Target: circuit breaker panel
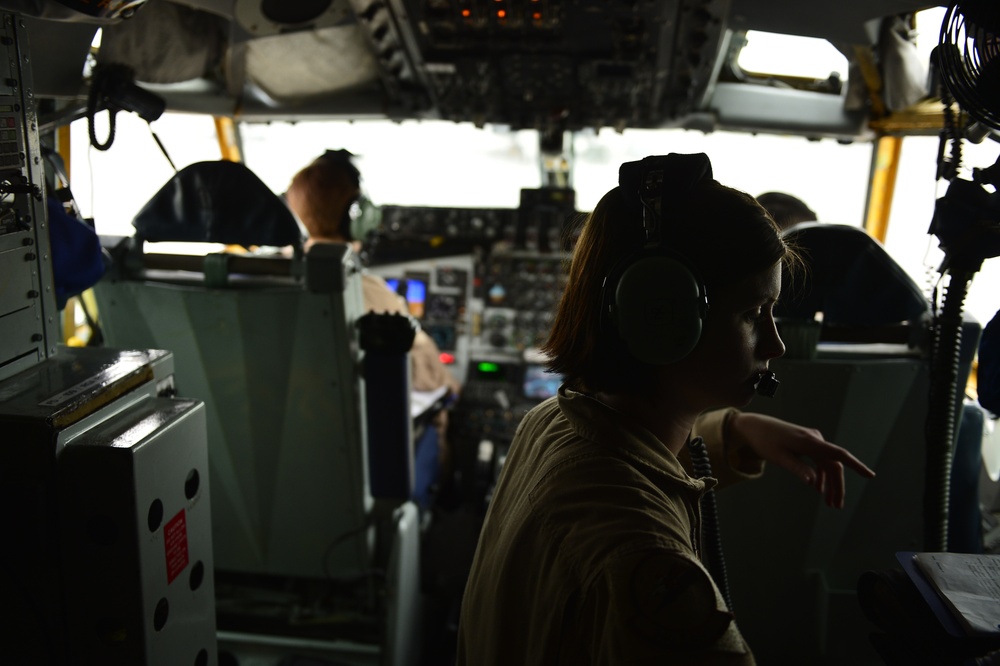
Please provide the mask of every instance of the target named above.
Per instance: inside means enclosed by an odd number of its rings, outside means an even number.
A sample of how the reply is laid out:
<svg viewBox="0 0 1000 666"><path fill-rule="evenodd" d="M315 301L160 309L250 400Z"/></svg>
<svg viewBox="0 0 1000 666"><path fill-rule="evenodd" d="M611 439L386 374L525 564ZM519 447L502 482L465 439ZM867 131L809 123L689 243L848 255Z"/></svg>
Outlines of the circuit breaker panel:
<svg viewBox="0 0 1000 666"><path fill-rule="evenodd" d="M27 37L19 18L3 12L0 16L0 155L0 275L4 276L0 288L0 380L10 377L54 354L58 331L48 227L45 213L44 188L36 111L34 107Z"/></svg>

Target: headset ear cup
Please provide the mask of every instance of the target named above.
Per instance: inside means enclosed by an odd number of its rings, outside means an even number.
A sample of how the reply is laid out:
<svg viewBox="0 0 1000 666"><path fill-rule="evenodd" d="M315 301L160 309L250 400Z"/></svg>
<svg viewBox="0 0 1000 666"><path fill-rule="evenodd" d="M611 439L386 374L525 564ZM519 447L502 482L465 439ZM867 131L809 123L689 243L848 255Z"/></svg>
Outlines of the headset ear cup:
<svg viewBox="0 0 1000 666"><path fill-rule="evenodd" d="M346 203L347 204L343 211L339 224L339 231L346 241L351 241L355 240L353 225L352 209L358 198L353 198Z"/></svg>
<svg viewBox="0 0 1000 666"><path fill-rule="evenodd" d="M381 222L381 209L369 200L366 195L362 193L352 205L352 208L357 206L357 211L356 215L352 215L351 224L351 234L354 239L363 241L368 237L370 233L377 230Z"/></svg>
<svg viewBox="0 0 1000 666"><path fill-rule="evenodd" d="M619 336L629 353L638 360L652 365L666 365L682 359L692 351L700 338L706 309L705 291L700 281L684 261L675 256L656 254L641 257L630 263L614 286L612 316Z"/></svg>

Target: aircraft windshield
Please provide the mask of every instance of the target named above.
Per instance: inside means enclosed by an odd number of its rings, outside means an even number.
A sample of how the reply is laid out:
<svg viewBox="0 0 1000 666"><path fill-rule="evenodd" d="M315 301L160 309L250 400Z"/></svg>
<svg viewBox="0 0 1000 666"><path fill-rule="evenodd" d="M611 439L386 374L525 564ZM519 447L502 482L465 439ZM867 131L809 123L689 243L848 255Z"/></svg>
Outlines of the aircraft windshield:
<svg viewBox="0 0 1000 666"><path fill-rule="evenodd" d="M254 124L241 127L246 164L274 191L282 194L296 170L328 148L347 148L356 154L366 192L375 204L517 208L520 188L536 188L542 184L537 132L439 122L367 120L351 122L315 122ZM787 191L805 200L823 221L863 225L872 146L862 142L844 145L829 139L810 141L801 137L683 130L606 130L578 133L573 140L572 170L578 210L589 211L616 182L618 164L650 155L671 152L705 152L711 156L718 180L756 195L769 190ZM115 144L106 153L88 147L86 121L75 123L72 170L74 192L84 214L93 216L101 234L131 235L131 218L174 172L154 141L146 124L130 114L119 114ZM916 136L905 139L885 247L922 287L930 289L940 257L935 240L926 234L936 200L944 191L934 180L938 138ZM197 161L221 158L212 118L167 113L152 125L178 169ZM965 309L985 324L996 310L995 287L1000 286L1000 268L988 260L972 285ZM996 142L967 146L965 164L986 167L996 160Z"/></svg>

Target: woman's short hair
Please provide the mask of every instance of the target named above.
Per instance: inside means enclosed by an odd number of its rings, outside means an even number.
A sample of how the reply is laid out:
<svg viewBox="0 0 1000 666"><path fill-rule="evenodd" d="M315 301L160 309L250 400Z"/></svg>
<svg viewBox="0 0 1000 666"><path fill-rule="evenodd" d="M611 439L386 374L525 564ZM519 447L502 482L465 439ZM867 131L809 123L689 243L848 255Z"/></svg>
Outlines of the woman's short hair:
<svg viewBox="0 0 1000 666"><path fill-rule="evenodd" d="M651 366L628 356L605 312L605 277L620 270L620 263L643 249L644 235L642 220L629 210L618 187L606 193L585 221L570 264L567 286L557 310L550 335L541 350L549 356L548 370L561 374L570 388L586 392L605 391L626 393L648 389L652 377ZM663 201L662 246L665 250L679 254L692 266L706 288L710 305L712 290L758 273L780 261L797 265L799 257L782 241L778 227L765 209L750 194L722 185L715 180L704 179L682 201Z"/></svg>

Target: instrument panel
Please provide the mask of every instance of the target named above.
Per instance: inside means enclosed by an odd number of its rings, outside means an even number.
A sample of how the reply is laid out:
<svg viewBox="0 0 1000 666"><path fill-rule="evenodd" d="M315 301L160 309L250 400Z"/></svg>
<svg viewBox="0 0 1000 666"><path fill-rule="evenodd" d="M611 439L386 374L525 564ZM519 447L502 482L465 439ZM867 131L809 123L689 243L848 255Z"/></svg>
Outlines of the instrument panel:
<svg viewBox="0 0 1000 666"><path fill-rule="evenodd" d="M557 188L522 190L518 209L473 209L384 206L381 230L371 249L371 269L407 300L409 311L439 346L444 361L464 386L448 420L461 489L466 501L483 500L524 412L556 392L561 378L546 372L538 348L546 339L565 285L570 251L580 220L572 190Z"/></svg>
<svg viewBox="0 0 1000 666"><path fill-rule="evenodd" d="M516 127L536 127L556 131L564 126L591 127L657 126L663 117L672 117L694 109L710 83L712 68L722 44L727 3L711 0L609 3L603 0L394 0L388 4L409 32L418 54L417 74L442 118L479 124L498 122Z"/></svg>
<svg viewBox="0 0 1000 666"><path fill-rule="evenodd" d="M563 187L521 191L521 205L516 209L481 209L384 206L381 230L371 248L371 271L390 281L390 286L407 300L410 311L444 351L457 352L462 381L471 363L481 360L515 363L545 340L563 290L570 247L581 216L576 213L574 192Z"/></svg>

